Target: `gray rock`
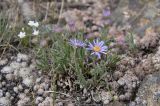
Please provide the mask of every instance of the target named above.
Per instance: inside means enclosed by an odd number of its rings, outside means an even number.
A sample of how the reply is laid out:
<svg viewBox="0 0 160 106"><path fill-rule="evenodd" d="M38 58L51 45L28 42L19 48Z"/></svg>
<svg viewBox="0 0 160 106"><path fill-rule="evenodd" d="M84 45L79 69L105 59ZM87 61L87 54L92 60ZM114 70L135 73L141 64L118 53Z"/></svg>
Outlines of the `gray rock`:
<svg viewBox="0 0 160 106"><path fill-rule="evenodd" d="M25 89L24 92L26 94L27 94L31 91L29 89Z"/></svg>
<svg viewBox="0 0 160 106"><path fill-rule="evenodd" d="M37 78L36 81L36 83L40 83L42 79L43 78Z"/></svg>
<svg viewBox="0 0 160 106"><path fill-rule="evenodd" d="M7 81L8 79L9 81L14 79L14 75L12 74L7 74L6 77Z"/></svg>
<svg viewBox="0 0 160 106"><path fill-rule="evenodd" d="M6 97L9 98L11 97L11 94L8 92L6 92Z"/></svg>
<svg viewBox="0 0 160 106"><path fill-rule="evenodd" d="M38 104L43 101L43 98L39 96L37 97L36 98L35 103Z"/></svg>
<svg viewBox="0 0 160 106"><path fill-rule="evenodd" d="M18 86L18 90L21 91L23 90L23 88L21 84L19 85Z"/></svg>
<svg viewBox="0 0 160 106"><path fill-rule="evenodd" d="M11 106L11 102L8 98L4 97L0 98L0 105L5 106Z"/></svg>
<svg viewBox="0 0 160 106"><path fill-rule="evenodd" d="M7 64L8 60L9 59L3 59L5 60L0 60L0 66Z"/></svg>
<svg viewBox="0 0 160 106"><path fill-rule="evenodd" d="M3 90L0 90L0 99L3 95Z"/></svg>
<svg viewBox="0 0 160 106"><path fill-rule="evenodd" d="M23 85L24 83L27 87L31 87L33 84L33 79L30 77L25 77L27 78L23 79Z"/></svg>
<svg viewBox="0 0 160 106"><path fill-rule="evenodd" d="M18 93L18 87L14 87L13 89L15 93Z"/></svg>
<svg viewBox="0 0 160 106"><path fill-rule="evenodd" d="M8 73L12 73L13 71L13 69L11 67L7 66L5 67L0 71L3 73L7 74Z"/></svg>
<svg viewBox="0 0 160 106"><path fill-rule="evenodd" d="M103 103L105 104L109 104L109 103L113 98L112 94L109 92L102 91L101 94L101 98Z"/></svg>
<svg viewBox="0 0 160 106"><path fill-rule="evenodd" d="M28 61L29 57L27 55L19 53L17 56L17 62L24 61Z"/></svg>
<svg viewBox="0 0 160 106"><path fill-rule="evenodd" d="M43 95L44 91L44 90L40 88L39 90L38 88L37 94L39 95Z"/></svg>
<svg viewBox="0 0 160 106"><path fill-rule="evenodd" d="M6 82L4 80L2 83L2 86L5 86L6 84Z"/></svg>
<svg viewBox="0 0 160 106"><path fill-rule="evenodd" d="M135 100L139 106L160 106L160 92L159 94L160 90L160 71L158 72L157 72L151 75L146 76L146 77L142 83L142 84L139 89L137 95L136 100Z"/></svg>

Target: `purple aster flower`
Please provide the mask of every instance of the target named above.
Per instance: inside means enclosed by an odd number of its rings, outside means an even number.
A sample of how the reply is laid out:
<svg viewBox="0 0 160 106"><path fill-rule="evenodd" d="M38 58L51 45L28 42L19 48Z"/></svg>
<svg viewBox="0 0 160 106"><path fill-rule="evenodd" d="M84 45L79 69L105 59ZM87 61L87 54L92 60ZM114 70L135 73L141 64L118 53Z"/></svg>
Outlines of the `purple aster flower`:
<svg viewBox="0 0 160 106"><path fill-rule="evenodd" d="M109 9L107 8L108 9L104 9L103 12L103 16L107 17L111 15L111 13Z"/></svg>
<svg viewBox="0 0 160 106"><path fill-rule="evenodd" d="M100 43L98 39L96 40L94 40L92 45L92 43L88 43L90 44L88 46L90 47L86 49L92 51L91 55L97 55L99 59L100 57L101 59L101 54L106 54L106 53L108 49L108 47L104 45L104 41L100 41Z"/></svg>
<svg viewBox="0 0 160 106"><path fill-rule="evenodd" d="M85 43L80 40L74 39L70 39L69 43L73 46L76 47L85 47L87 45Z"/></svg>

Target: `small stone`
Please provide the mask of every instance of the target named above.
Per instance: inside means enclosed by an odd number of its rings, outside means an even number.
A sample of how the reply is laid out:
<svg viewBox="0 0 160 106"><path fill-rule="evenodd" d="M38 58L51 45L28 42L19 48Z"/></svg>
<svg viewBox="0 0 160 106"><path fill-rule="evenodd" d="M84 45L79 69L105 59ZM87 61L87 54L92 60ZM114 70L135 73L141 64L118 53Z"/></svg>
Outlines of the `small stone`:
<svg viewBox="0 0 160 106"><path fill-rule="evenodd" d="M136 103L135 102L131 102L129 105L130 106L136 106Z"/></svg>
<svg viewBox="0 0 160 106"><path fill-rule="evenodd" d="M21 65L23 67L27 67L27 63L26 62L22 62Z"/></svg>
<svg viewBox="0 0 160 106"><path fill-rule="evenodd" d="M45 83L41 83L39 87L43 89L45 88L46 84Z"/></svg>
<svg viewBox="0 0 160 106"><path fill-rule="evenodd" d="M101 94L102 100L104 104L108 104L113 98L110 92L108 92L102 91Z"/></svg>
<svg viewBox="0 0 160 106"><path fill-rule="evenodd" d="M7 64L8 60L9 59L3 59L5 60L0 60L0 66Z"/></svg>
<svg viewBox="0 0 160 106"><path fill-rule="evenodd" d="M23 90L23 88L21 84L19 85L18 86L18 90L21 91Z"/></svg>
<svg viewBox="0 0 160 106"><path fill-rule="evenodd" d="M48 90L49 88L49 84L45 84L44 89L44 90Z"/></svg>
<svg viewBox="0 0 160 106"><path fill-rule="evenodd" d="M114 78L117 79L118 79L123 76L123 73L119 71L116 71L114 74Z"/></svg>
<svg viewBox="0 0 160 106"><path fill-rule="evenodd" d="M147 101L145 100L143 100L142 104L144 105L142 106L147 106Z"/></svg>
<svg viewBox="0 0 160 106"><path fill-rule="evenodd" d="M75 104L71 102L66 105L68 106L75 106Z"/></svg>
<svg viewBox="0 0 160 106"><path fill-rule="evenodd" d="M2 83L2 86L6 86L6 82L4 80Z"/></svg>
<svg viewBox="0 0 160 106"><path fill-rule="evenodd" d="M17 56L17 62L24 61L28 61L28 59L29 59L27 55L19 53Z"/></svg>
<svg viewBox="0 0 160 106"><path fill-rule="evenodd" d="M24 83L27 87L31 87L33 85L33 81L31 77L28 77L23 80L23 85Z"/></svg>
<svg viewBox="0 0 160 106"><path fill-rule="evenodd" d="M0 104L3 106L11 106L11 102L8 98L4 97L0 98Z"/></svg>
<svg viewBox="0 0 160 106"><path fill-rule="evenodd" d="M14 75L12 74L7 74L6 77L7 81L8 79L9 81L14 79Z"/></svg>
<svg viewBox="0 0 160 106"><path fill-rule="evenodd" d="M18 93L18 87L14 87L13 89L15 93Z"/></svg>
<svg viewBox="0 0 160 106"><path fill-rule="evenodd" d="M0 90L0 99L3 95L3 90Z"/></svg>
<svg viewBox="0 0 160 106"><path fill-rule="evenodd" d="M11 67L14 69L19 69L21 67L20 64L15 61L14 61L10 64L10 68Z"/></svg>
<svg viewBox="0 0 160 106"><path fill-rule="evenodd" d="M122 79L120 79L116 82L118 82L118 84L122 86L125 85L125 81Z"/></svg>
<svg viewBox="0 0 160 106"><path fill-rule="evenodd" d="M125 95L120 95L119 98L121 100L125 100Z"/></svg>
<svg viewBox="0 0 160 106"><path fill-rule="evenodd" d="M36 81L36 83L40 83L42 79L43 78L37 78Z"/></svg>
<svg viewBox="0 0 160 106"><path fill-rule="evenodd" d="M56 106L63 106L63 104L64 103L60 102L56 104L59 104Z"/></svg>
<svg viewBox="0 0 160 106"><path fill-rule="evenodd" d="M10 98L10 100L14 100L15 99L12 95Z"/></svg>
<svg viewBox="0 0 160 106"><path fill-rule="evenodd" d="M36 104L38 104L43 101L43 98L38 96L35 101Z"/></svg>
<svg viewBox="0 0 160 106"><path fill-rule="evenodd" d="M91 98L90 97L85 101L87 104L91 103Z"/></svg>
<svg viewBox="0 0 160 106"><path fill-rule="evenodd" d="M33 88L34 91L36 91L40 88L39 85L35 85Z"/></svg>
<svg viewBox="0 0 160 106"><path fill-rule="evenodd" d="M130 100L132 95L131 93L125 93L125 100Z"/></svg>
<svg viewBox="0 0 160 106"><path fill-rule="evenodd" d="M39 95L43 95L44 91L43 89L38 89L37 94Z"/></svg>
<svg viewBox="0 0 160 106"><path fill-rule="evenodd" d="M7 98L10 98L11 96L12 95L8 92L5 93L7 94L5 94Z"/></svg>
<svg viewBox="0 0 160 106"><path fill-rule="evenodd" d="M23 93L20 93L19 96L20 99L23 99L27 96Z"/></svg>
<svg viewBox="0 0 160 106"><path fill-rule="evenodd" d="M31 69L29 68L19 68L21 69L17 71L19 72L14 74L21 76L20 77L24 78L24 79L28 77L31 81L32 79L33 78L29 76L31 76L30 72L31 74Z"/></svg>
<svg viewBox="0 0 160 106"><path fill-rule="evenodd" d="M83 90L83 94L86 94L87 93L87 89L85 87Z"/></svg>
<svg viewBox="0 0 160 106"><path fill-rule="evenodd" d="M13 69L11 67L8 66L4 67L1 71L1 72L6 74L14 72L13 71Z"/></svg>
<svg viewBox="0 0 160 106"><path fill-rule="evenodd" d="M30 90L29 89L25 89L24 92L26 94L28 94Z"/></svg>

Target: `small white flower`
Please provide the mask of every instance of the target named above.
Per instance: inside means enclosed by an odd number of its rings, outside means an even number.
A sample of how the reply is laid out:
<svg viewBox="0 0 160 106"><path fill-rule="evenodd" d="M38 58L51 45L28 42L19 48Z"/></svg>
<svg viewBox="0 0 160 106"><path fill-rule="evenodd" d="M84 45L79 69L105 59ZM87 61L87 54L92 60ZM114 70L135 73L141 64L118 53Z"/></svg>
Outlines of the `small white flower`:
<svg viewBox="0 0 160 106"><path fill-rule="evenodd" d="M23 38L27 35L26 34L25 32L21 32L17 35L21 38Z"/></svg>
<svg viewBox="0 0 160 106"><path fill-rule="evenodd" d="M39 25L39 23L38 22L30 21L29 21L28 25L32 27L38 27Z"/></svg>
<svg viewBox="0 0 160 106"><path fill-rule="evenodd" d="M34 35L38 35L39 34L39 30L36 30L34 29L32 34Z"/></svg>

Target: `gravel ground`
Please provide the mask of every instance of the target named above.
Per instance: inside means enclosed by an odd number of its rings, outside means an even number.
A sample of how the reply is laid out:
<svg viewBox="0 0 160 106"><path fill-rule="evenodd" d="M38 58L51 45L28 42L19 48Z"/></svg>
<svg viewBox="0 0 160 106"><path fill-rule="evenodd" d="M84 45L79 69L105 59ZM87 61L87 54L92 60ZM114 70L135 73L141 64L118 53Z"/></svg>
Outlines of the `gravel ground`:
<svg viewBox="0 0 160 106"><path fill-rule="evenodd" d="M84 29L88 38L89 37L98 36L102 27L106 26L110 26L109 35L107 36L113 35L118 38L123 36L123 30L129 28L133 28L127 22L133 19L136 24L134 22L133 29L139 35L144 35L142 36L135 36L135 42L138 49L138 53L136 54L127 53L125 47L117 50L117 47L112 49L118 53L122 53L121 57L121 61L117 64L117 68L113 74L114 75L107 75L105 78L105 83L112 89L110 90L99 89L93 90L88 90L82 87L80 92L75 91L71 87L75 85L70 86L70 82L69 78L64 79L60 79L56 82L59 89L57 90L58 94L56 98L56 106L73 106L77 104L86 106L90 104L97 106L98 105L100 106L104 104L106 105L113 106L118 104L124 106L128 104L131 106L141 106L138 104L142 104L142 106L146 106L146 98L138 98L142 87L140 87L140 92L138 88L144 84L143 79L148 75L160 70L160 41L159 43L160 35L155 31L160 31L157 27L159 20L157 17L156 12L152 12L156 14L147 14L141 18L135 19L132 17L139 17L135 15L139 10L134 10L131 4L129 9L123 6L130 3L123 2L119 4L123 4L122 7L115 10L115 6L114 2L108 2L93 0L91 5L90 3L86 10L74 8L76 9L67 10L62 14L62 18L68 23L64 28L68 28L75 25L75 29L69 30L74 31L85 28ZM52 106L53 102L51 84L51 78L49 74L44 73L40 70L38 70L36 64L36 60L30 55L29 55L19 53L15 56L11 56L7 58L0 60L0 105L5 106L10 106L16 105L20 106L31 105L35 104L39 106ZM111 15L113 11L113 16L104 16L103 11L105 9L111 9ZM152 16L155 20L152 26L147 26L152 22L150 18ZM151 10L151 7L143 9L147 11ZM157 96L159 91L155 91ZM139 5L137 6L142 6L136 0ZM137 91L139 93L136 95ZM110 7L108 6L110 3ZM112 22L112 24L109 23Z"/></svg>

